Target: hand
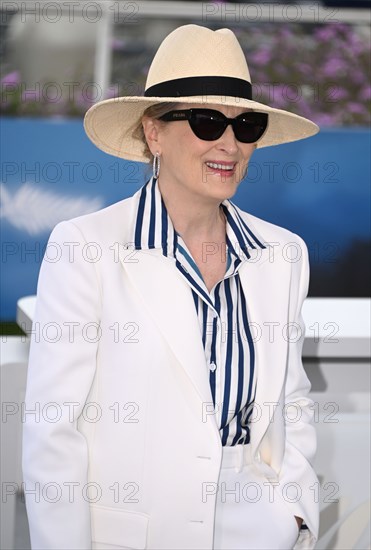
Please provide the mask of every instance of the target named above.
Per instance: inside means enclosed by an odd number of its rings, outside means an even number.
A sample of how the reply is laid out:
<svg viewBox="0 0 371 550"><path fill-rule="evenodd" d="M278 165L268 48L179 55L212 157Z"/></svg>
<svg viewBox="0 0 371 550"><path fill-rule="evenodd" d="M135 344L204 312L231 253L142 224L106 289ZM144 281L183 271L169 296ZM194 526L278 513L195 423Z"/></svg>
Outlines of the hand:
<svg viewBox="0 0 371 550"><path fill-rule="evenodd" d="M297 516L294 516L297 522L299 530L301 529L301 526L303 522L303 519Z"/></svg>

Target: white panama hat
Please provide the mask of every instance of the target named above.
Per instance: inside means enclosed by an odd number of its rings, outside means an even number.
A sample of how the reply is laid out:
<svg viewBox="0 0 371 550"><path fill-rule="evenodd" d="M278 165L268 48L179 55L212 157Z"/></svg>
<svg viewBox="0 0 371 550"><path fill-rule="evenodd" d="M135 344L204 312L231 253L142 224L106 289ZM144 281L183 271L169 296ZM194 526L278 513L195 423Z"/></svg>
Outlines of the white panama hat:
<svg viewBox="0 0 371 550"><path fill-rule="evenodd" d="M150 66L145 88L144 96L125 96L101 101L90 108L85 116L84 125L87 135L97 147L109 154L129 160L150 162L145 153L145 145L138 139L132 136L130 130L137 126L145 110L150 106L164 102L195 103L204 105L215 104L230 106L237 106L261 112L268 113L268 127L261 139L257 143L258 148L295 141L312 136L319 131L318 126L309 120L284 110L273 108L252 99L252 89L249 71L243 51L234 33L226 28L214 31L205 27L191 24L178 27L163 40Z"/></svg>

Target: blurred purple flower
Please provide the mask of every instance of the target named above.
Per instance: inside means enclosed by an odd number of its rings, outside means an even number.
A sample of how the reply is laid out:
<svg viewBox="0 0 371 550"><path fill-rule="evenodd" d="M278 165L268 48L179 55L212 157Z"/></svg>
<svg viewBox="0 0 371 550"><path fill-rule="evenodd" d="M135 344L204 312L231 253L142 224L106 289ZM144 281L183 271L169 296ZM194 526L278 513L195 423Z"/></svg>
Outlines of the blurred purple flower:
<svg viewBox="0 0 371 550"><path fill-rule="evenodd" d="M351 28L349 24L341 22L337 22L336 24L335 22L335 27L337 32L340 33L338 32L348 33Z"/></svg>
<svg viewBox="0 0 371 550"><path fill-rule="evenodd" d="M311 119L314 115L310 105L307 101L302 95L298 99L297 103L298 109L298 114L299 114L308 118Z"/></svg>
<svg viewBox="0 0 371 550"><path fill-rule="evenodd" d="M258 87L259 86L266 82L266 74L263 72L259 70L254 70L252 74L251 74L253 86L255 83Z"/></svg>
<svg viewBox="0 0 371 550"><path fill-rule="evenodd" d="M325 25L316 29L314 34L317 39L325 41L329 41L333 39L334 38L336 33L335 26L335 25L331 24L333 25Z"/></svg>
<svg viewBox="0 0 371 550"><path fill-rule="evenodd" d="M291 39L293 37L293 33L292 32L288 26L283 26L280 30L280 37L284 39L285 40Z"/></svg>
<svg viewBox="0 0 371 550"><path fill-rule="evenodd" d="M317 124L320 126L333 126L337 124L337 119L336 115L331 114L327 113L319 113L315 115L312 115L312 120Z"/></svg>
<svg viewBox="0 0 371 550"><path fill-rule="evenodd" d="M322 25L316 29L314 34L316 38L325 41L337 39L343 40L344 39L348 40L350 36L354 34L352 27L346 23L339 22L335 23L331 23L326 25Z"/></svg>
<svg viewBox="0 0 371 550"><path fill-rule="evenodd" d="M371 86L369 85L361 89L359 96L361 100L363 100L367 101L371 99Z"/></svg>
<svg viewBox="0 0 371 550"><path fill-rule="evenodd" d="M295 62L295 68L296 68L304 74L309 75L313 73L313 69L309 64L301 62L297 62L296 64Z"/></svg>
<svg viewBox="0 0 371 550"><path fill-rule="evenodd" d="M365 74L360 70L356 68L350 71L349 80L354 83L359 85L365 83L367 83L369 80Z"/></svg>
<svg viewBox="0 0 371 550"><path fill-rule="evenodd" d="M322 69L326 77L338 77L345 73L347 68L347 66L344 60L339 58L331 58L326 61L326 62Z"/></svg>
<svg viewBox="0 0 371 550"><path fill-rule="evenodd" d="M283 64L284 63L280 63L276 65L276 71L279 76L282 80L286 80L285 79L288 75L289 74L287 65Z"/></svg>
<svg viewBox="0 0 371 550"><path fill-rule="evenodd" d="M345 89L341 87L335 85L333 86L332 86L330 91L331 93L331 101L339 101L348 97L349 95L348 91Z"/></svg>
<svg viewBox="0 0 371 550"><path fill-rule="evenodd" d="M1 85L8 84L15 85L19 85L21 81L21 77L19 71L14 71L10 73L9 73L2 78L0 82Z"/></svg>
<svg viewBox="0 0 371 550"><path fill-rule="evenodd" d="M271 53L268 49L264 48L264 49L259 50L251 55L250 59L253 64L260 65L265 65L270 62L271 58Z"/></svg>
<svg viewBox="0 0 371 550"><path fill-rule="evenodd" d="M347 104L347 108L349 112L356 114L367 114L367 109L362 105L358 103L354 102L350 102Z"/></svg>
<svg viewBox="0 0 371 550"><path fill-rule="evenodd" d="M354 57L358 56L363 53L364 49L364 45L360 42L349 42L347 45L349 53L351 53L352 57Z"/></svg>
<svg viewBox="0 0 371 550"><path fill-rule="evenodd" d="M87 110L89 108L93 105L94 101L92 101L92 99L88 97L88 95L81 90L77 90L74 94L74 105L79 109L83 111Z"/></svg>
<svg viewBox="0 0 371 550"><path fill-rule="evenodd" d="M292 92L289 85L278 84L274 84L272 87L271 98L272 106L279 108L283 108L287 107L287 103L292 102Z"/></svg>

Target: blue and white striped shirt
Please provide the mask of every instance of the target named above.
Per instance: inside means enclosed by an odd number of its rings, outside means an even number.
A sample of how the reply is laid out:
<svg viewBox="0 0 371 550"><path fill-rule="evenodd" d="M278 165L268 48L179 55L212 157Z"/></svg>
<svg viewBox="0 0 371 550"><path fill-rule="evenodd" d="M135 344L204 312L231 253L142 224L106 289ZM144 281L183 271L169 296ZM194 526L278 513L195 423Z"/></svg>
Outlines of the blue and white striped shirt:
<svg viewBox="0 0 371 550"><path fill-rule="evenodd" d="M243 291L238 272L242 263L250 257L248 248L265 248L242 219L236 207L228 200L223 201L222 206L226 219L226 271L222 280L218 282L209 293L201 274L184 241L174 228L165 206L156 180L152 179L141 189L135 224L134 246L136 250L161 248L164 256L175 262L180 274L190 286L199 322L202 341L205 352L206 365L214 406L214 411L223 447L250 442L249 423L255 396L257 378L253 340L250 330L246 303L248 300Z"/></svg>

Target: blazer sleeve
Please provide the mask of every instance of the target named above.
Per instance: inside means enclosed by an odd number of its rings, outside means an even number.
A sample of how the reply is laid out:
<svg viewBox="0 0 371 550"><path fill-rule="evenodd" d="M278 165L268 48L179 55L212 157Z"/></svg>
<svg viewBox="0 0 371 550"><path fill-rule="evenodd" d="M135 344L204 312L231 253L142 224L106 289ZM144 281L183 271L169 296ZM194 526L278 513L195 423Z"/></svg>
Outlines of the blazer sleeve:
<svg viewBox="0 0 371 550"><path fill-rule="evenodd" d="M292 273L290 299L290 326L288 336L289 345L287 370L284 391L285 446L285 452L279 478L281 487L283 487L286 503L294 515L303 518L307 529L301 529L295 548L309 549L314 547L318 534L319 512L319 505L316 501L318 479L313 469L312 465L316 450L316 435L313 419L314 415L313 402L308 396L311 386L302 364L302 348L305 336L305 326L302 315L302 305L307 295L309 282L309 270L308 251L306 245L302 239L298 237L302 253L299 261L292 265Z"/></svg>
<svg viewBox="0 0 371 550"><path fill-rule="evenodd" d="M95 374L101 303L101 294L96 266L89 254L89 247L80 231L72 221L57 224L50 236L39 274L35 315L31 337L27 385L23 416L23 441L22 462L24 478L24 487L32 548L40 550L83 549L91 548L90 514L87 493L88 452L86 440L77 428L77 421L83 410Z"/></svg>

